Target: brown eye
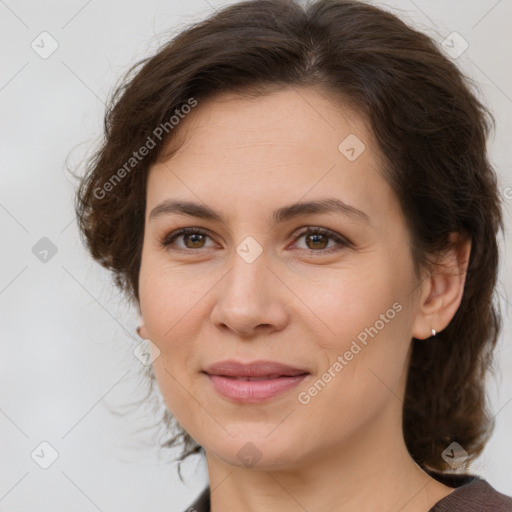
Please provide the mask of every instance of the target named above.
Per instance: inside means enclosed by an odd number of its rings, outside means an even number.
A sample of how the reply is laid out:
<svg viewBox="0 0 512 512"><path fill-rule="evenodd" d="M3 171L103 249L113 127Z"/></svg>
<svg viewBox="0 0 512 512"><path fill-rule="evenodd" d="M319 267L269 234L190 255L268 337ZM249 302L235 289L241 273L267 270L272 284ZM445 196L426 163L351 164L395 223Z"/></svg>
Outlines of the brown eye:
<svg viewBox="0 0 512 512"><path fill-rule="evenodd" d="M193 233L191 234L184 234L183 236L183 240L185 240L185 245L189 248L195 249L196 248L201 248L203 245L204 241L204 237L205 235L198 233ZM186 241L190 241L190 242L192 246L187 245Z"/></svg>
<svg viewBox="0 0 512 512"><path fill-rule="evenodd" d="M306 244L307 244L309 248L314 249L324 249L328 243L328 237L325 236L327 235L321 234L316 233L306 234ZM312 246L308 245L308 241L311 242Z"/></svg>
<svg viewBox="0 0 512 512"><path fill-rule="evenodd" d="M205 243L206 239L211 237L207 233L193 228L183 228L166 236L162 241L162 246L169 247L174 244L175 240L181 238L183 242L183 247L178 246L176 250L192 251L205 248Z"/></svg>
<svg viewBox="0 0 512 512"><path fill-rule="evenodd" d="M349 247L353 244L347 239L330 230L323 228L309 227L296 237L295 241L304 238L306 246L298 249L309 251L312 254L316 254L320 255L337 251L340 247ZM177 251L190 252L196 251L207 248L206 241L211 238L209 234L201 230L194 228L182 228L165 236L161 243L163 247ZM174 241L181 239L183 245L181 246ZM334 242L334 246L329 246L329 242Z"/></svg>
<svg viewBox="0 0 512 512"><path fill-rule="evenodd" d="M340 248L335 246L347 247L352 246L351 242L332 231L324 228L319 228L309 227L302 231L296 239L297 240L304 238L306 247L299 247L299 249L309 250L312 253L318 253L322 254L334 252ZM328 247L330 240L335 242L334 246Z"/></svg>

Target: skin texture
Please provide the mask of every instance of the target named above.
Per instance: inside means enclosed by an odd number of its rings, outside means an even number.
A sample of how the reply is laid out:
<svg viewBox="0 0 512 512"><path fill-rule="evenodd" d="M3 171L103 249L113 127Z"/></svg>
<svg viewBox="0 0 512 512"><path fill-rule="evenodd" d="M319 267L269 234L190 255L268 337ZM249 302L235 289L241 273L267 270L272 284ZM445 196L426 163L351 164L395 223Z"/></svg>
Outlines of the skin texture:
<svg viewBox="0 0 512 512"><path fill-rule="evenodd" d="M426 511L452 490L427 476L411 459L404 444L401 426L402 404L412 336L423 340L446 327L460 304L471 243L467 242L439 257L440 270L416 277L411 259L409 234L396 196L379 172L379 149L361 117L316 88L290 88L253 98L226 92L200 104L178 125L183 144L174 156L152 166L148 180L145 231L139 285L143 337L151 340L161 351L153 367L167 405L178 421L206 451L213 512L242 510L319 511ZM264 403L240 405L218 395L202 371L208 365L226 359L242 361L271 360L306 369L311 373L299 386ZM366 213L370 223L339 212L305 215L274 225L270 216L275 209L292 203L334 197ZM307 404L299 403L298 394L307 391L350 347L359 334L380 320L384 314L389 321L361 349ZM224 215L224 223L171 213L149 219L152 209L167 198L203 203ZM365 143L365 150L352 162L337 147L351 133ZM263 252L250 264L237 253L237 247L249 236L256 240ZM327 228L352 242L346 247L327 237L314 238L300 233L307 226ZM166 235L185 226L206 231L208 236L196 239L181 235L165 248L161 243ZM248 442L259 460L251 468L237 454ZM390 321L386 313L395 303L402 307Z"/></svg>

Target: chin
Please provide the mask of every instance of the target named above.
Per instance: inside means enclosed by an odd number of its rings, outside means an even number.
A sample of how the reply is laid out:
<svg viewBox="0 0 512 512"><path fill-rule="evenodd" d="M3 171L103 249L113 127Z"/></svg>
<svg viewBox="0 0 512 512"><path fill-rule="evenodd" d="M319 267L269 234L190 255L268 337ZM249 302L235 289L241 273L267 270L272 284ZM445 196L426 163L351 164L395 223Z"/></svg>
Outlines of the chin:
<svg viewBox="0 0 512 512"><path fill-rule="evenodd" d="M300 455L297 451L298 444L285 431L281 432L281 436L276 436L270 439L267 433L272 429L268 429L264 435L258 432L253 435L249 432L230 438L221 440L217 439L212 443L206 442L203 446L206 452L222 460L227 464L241 468L253 469L262 471L291 468L298 464ZM288 443L283 443L285 438Z"/></svg>

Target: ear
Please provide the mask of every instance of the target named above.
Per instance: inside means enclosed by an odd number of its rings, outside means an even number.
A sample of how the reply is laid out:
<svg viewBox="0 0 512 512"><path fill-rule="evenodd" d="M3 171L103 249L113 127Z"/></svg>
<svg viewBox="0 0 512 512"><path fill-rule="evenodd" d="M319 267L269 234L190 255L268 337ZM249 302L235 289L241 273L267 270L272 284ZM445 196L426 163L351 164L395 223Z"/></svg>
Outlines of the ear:
<svg viewBox="0 0 512 512"><path fill-rule="evenodd" d="M142 320L139 324L138 330L137 331L139 336L143 339L149 339L149 336L147 330L143 321Z"/></svg>
<svg viewBox="0 0 512 512"><path fill-rule="evenodd" d="M137 334L143 339L149 339L148 333L143 319L141 311L139 305L138 310L138 318L137 323L138 325L137 330Z"/></svg>
<svg viewBox="0 0 512 512"><path fill-rule="evenodd" d="M433 327L438 333L446 328L454 316L460 305L462 299L471 249L471 240L457 233L452 233L450 237L451 247L438 257L435 268L423 283L419 297L418 312L413 324L412 336L418 339L426 339L432 336L431 331Z"/></svg>
<svg viewBox="0 0 512 512"><path fill-rule="evenodd" d="M137 324L138 326L136 330L138 335L143 339L149 339L148 333L142 316L142 312L138 301L136 305L137 309Z"/></svg>

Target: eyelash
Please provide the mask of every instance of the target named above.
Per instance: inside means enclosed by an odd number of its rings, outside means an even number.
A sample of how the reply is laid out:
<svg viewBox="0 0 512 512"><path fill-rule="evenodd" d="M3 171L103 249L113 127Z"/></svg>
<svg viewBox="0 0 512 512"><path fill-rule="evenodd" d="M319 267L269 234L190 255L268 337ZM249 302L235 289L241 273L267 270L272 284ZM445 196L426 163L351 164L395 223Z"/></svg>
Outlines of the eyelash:
<svg viewBox="0 0 512 512"><path fill-rule="evenodd" d="M294 243L305 235L316 234L324 235L333 240L343 247L352 247L353 245L349 240L338 235L334 232L325 228L313 227L307 227L298 234L294 240ZM182 228L166 235L161 242L162 247L168 249L175 240L182 235L187 234L197 234L206 236L211 238L209 234L206 232L196 228ZM300 249L308 252L311 254L319 254L321 255L330 254L340 249L338 248L316 250L312 249ZM175 248L176 251L187 253L195 253L204 248L194 249L189 249Z"/></svg>

